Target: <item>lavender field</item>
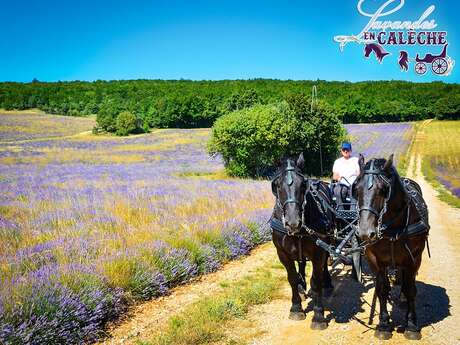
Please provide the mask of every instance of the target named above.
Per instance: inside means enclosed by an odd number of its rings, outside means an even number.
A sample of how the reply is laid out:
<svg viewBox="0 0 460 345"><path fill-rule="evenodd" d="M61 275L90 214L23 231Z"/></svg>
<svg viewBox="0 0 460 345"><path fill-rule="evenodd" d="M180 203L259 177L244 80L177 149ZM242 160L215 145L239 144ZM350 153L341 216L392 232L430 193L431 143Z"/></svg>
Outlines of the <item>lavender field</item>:
<svg viewBox="0 0 460 345"><path fill-rule="evenodd" d="M353 146L354 155L363 154L366 160L372 158L386 158L393 153L395 154L395 163L399 169L404 171L406 160L405 156L409 147L411 141L414 134L414 127L412 123L378 123L376 124L346 124L345 127Z"/></svg>
<svg viewBox="0 0 460 345"><path fill-rule="evenodd" d="M158 130L148 134L122 138L84 134L73 136L76 128L84 133L92 128L74 125L72 133L63 131L56 116L31 117L22 125L31 128L25 133L36 133L42 122L56 122L56 134L47 126L45 131L32 137L10 128L15 119L0 113L0 343L73 343L90 342L101 336L104 323L124 312L130 303L166 294L171 287L189 280L198 275L216 270L225 262L248 253L250 249L270 238L270 230L266 225L274 201L268 181L233 179L225 176L221 159L208 157L205 149L210 131L206 129L188 130ZM410 141L411 124L372 125L347 125L356 152L364 152L367 157L395 152L402 157Z"/></svg>

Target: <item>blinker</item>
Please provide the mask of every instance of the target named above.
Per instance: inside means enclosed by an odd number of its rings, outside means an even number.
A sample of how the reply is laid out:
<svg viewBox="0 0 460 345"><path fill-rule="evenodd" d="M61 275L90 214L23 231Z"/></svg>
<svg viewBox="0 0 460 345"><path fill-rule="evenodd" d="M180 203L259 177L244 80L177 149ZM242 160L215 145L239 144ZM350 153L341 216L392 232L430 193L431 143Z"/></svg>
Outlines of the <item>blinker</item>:
<svg viewBox="0 0 460 345"><path fill-rule="evenodd" d="M368 182L368 189L371 189L373 185L373 179L374 177L372 173L369 175ZM372 160L371 162L370 169L368 170L373 171L374 169L374 160Z"/></svg>

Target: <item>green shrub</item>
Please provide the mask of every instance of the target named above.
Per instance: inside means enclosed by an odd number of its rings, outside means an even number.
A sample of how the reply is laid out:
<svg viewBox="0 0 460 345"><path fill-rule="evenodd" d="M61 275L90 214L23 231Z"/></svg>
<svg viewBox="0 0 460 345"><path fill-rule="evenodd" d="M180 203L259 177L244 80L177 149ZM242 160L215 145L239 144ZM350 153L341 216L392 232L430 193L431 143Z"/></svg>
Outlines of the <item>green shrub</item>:
<svg viewBox="0 0 460 345"><path fill-rule="evenodd" d="M320 141L319 134L321 134L321 146L323 155L324 171L329 171L336 156L338 146L344 135L343 127L337 117L326 104L320 103L313 112L310 112L310 101L308 97L300 95L288 99L284 102L270 105L257 105L251 108L236 111L223 116L217 120L212 129L212 134L208 147L211 154L221 154L227 171L230 175L243 177L250 176L263 176L272 172L274 162L284 156L293 156L302 151L306 152L307 173L316 175L320 175L319 152Z"/></svg>
<svg viewBox="0 0 460 345"><path fill-rule="evenodd" d="M101 106L96 119L98 131L115 132L116 128L116 120L117 114L119 114L121 110L119 106L115 102L109 101L105 101Z"/></svg>
<svg viewBox="0 0 460 345"><path fill-rule="evenodd" d="M224 105L225 110L229 112L239 110L253 106L257 104L261 104L263 103L261 98L257 91L253 89L249 89L241 93L237 92L233 93L226 101Z"/></svg>
<svg viewBox="0 0 460 345"><path fill-rule="evenodd" d="M119 135L126 135L137 132L139 131L140 127L139 119L135 115L130 112L126 111L124 111L119 114L118 115L116 121L116 134Z"/></svg>
<svg viewBox="0 0 460 345"><path fill-rule="evenodd" d="M460 93L455 95L451 95L441 98L433 105L435 114L436 115L436 119L441 120L446 120L451 119L456 120L460 119Z"/></svg>

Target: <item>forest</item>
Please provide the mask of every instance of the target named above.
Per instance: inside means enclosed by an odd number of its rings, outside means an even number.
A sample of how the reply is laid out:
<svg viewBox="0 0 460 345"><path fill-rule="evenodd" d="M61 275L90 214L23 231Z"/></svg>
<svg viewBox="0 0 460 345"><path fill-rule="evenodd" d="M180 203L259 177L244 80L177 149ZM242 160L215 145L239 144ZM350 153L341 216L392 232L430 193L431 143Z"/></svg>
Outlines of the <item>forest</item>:
<svg viewBox="0 0 460 345"><path fill-rule="evenodd" d="M356 123L409 121L429 118L446 119L458 119L460 112L460 85L440 82L416 83L401 81L369 81L365 82L305 81L262 79L244 80L197 81L185 80L134 80L85 82L81 81L63 82L42 82L35 80L29 83L4 82L0 84L0 108L8 110L38 108L48 113L75 116L81 116L97 114L97 130L112 132L118 132L117 126L128 126L119 133L147 131L151 128L185 128L210 127L217 118L229 112L246 108L256 104L271 104L297 94L309 95L313 84L317 86L319 99L329 104L342 123ZM123 114L117 124L117 117Z"/></svg>

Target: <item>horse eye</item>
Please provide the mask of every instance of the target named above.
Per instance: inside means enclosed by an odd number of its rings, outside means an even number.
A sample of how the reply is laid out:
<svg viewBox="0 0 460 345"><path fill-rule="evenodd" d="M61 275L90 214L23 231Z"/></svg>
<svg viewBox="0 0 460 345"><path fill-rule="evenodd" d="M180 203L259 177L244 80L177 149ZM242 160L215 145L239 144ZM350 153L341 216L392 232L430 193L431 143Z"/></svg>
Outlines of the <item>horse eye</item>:
<svg viewBox="0 0 460 345"><path fill-rule="evenodd" d="M377 186L379 187L378 190L379 190L379 194L385 196L387 191L386 187L382 185Z"/></svg>

